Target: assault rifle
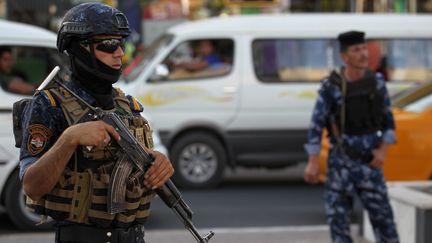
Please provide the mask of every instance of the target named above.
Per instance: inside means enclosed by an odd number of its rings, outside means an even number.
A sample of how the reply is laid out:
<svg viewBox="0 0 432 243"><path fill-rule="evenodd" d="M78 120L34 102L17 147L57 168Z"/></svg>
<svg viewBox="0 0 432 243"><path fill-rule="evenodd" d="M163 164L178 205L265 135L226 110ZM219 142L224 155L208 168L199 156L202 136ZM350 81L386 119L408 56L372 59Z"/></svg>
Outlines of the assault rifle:
<svg viewBox="0 0 432 243"><path fill-rule="evenodd" d="M117 114L94 107L89 104L73 92L64 84L54 77L60 69L57 65L51 72L37 90L42 90L53 80L72 95L90 110L89 115L95 120L100 120L114 127L120 135L121 139L117 142L121 150L121 157L114 167L109 184L107 201L108 205L108 212L112 214L125 211L125 205L126 182L130 173L135 168L144 173L153 164L154 158L144 150L136 139L129 131ZM213 237L214 232L210 231L206 236L201 236L192 222L192 216L193 212L182 198L181 194L171 180L168 180L162 187L155 189L156 193L168 207L172 209L199 243L207 243Z"/></svg>

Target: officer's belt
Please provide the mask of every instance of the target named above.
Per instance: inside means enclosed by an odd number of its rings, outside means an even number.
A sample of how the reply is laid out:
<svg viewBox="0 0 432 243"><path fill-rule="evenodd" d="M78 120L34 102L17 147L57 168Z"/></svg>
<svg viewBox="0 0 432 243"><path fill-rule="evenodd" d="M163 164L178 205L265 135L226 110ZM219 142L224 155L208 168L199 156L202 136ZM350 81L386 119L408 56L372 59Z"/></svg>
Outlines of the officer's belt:
<svg viewBox="0 0 432 243"><path fill-rule="evenodd" d="M118 228L116 229L105 229L82 225L70 225L66 226L60 226L57 231L57 240L61 242L91 243L99 242L122 243L127 243L136 242L136 238L143 238L143 233L140 228L144 226L135 227L131 227L127 229Z"/></svg>
<svg viewBox="0 0 432 243"><path fill-rule="evenodd" d="M370 163L373 159L373 155L370 151L364 152L358 150L348 146L343 146L343 149L346 155L351 159L355 160L359 160L365 163Z"/></svg>

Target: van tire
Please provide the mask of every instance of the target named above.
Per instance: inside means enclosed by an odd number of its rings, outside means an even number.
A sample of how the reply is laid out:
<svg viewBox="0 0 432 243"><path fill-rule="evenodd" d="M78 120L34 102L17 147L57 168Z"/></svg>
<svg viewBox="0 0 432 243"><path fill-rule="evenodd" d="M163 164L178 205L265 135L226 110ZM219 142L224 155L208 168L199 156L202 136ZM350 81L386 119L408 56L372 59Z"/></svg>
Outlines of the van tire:
<svg viewBox="0 0 432 243"><path fill-rule="evenodd" d="M40 222L40 216L36 214L32 213L26 209L25 202L25 197L23 192L21 183L19 179L18 171L14 171L11 175L5 189L5 206L7 210L9 217L18 228L22 230L45 230L52 229L51 224L47 224L35 225Z"/></svg>
<svg viewBox="0 0 432 243"><path fill-rule="evenodd" d="M183 136L176 140L171 149L170 155L175 171L173 176L173 180L178 187L197 189L214 187L219 184L222 178L227 158L227 154L222 144L216 137L204 132L195 132Z"/></svg>

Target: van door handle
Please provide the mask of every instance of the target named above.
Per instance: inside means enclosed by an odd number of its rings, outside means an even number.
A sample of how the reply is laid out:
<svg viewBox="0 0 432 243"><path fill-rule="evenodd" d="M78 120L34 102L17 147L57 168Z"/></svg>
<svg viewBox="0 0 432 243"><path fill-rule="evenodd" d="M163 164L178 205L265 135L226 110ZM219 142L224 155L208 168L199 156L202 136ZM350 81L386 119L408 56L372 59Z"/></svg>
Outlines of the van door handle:
<svg viewBox="0 0 432 243"><path fill-rule="evenodd" d="M234 86L226 86L223 88L223 92L227 94L231 94L235 93L237 88Z"/></svg>

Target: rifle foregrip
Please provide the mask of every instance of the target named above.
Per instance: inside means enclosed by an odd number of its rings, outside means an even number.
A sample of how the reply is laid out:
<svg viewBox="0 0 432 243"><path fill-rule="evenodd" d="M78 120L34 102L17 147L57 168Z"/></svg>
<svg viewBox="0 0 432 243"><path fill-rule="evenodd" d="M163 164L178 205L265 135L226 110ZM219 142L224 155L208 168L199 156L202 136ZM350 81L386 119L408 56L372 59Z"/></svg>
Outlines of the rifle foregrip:
<svg viewBox="0 0 432 243"><path fill-rule="evenodd" d="M180 194L171 193L173 192L170 190L170 184L174 185L173 184L171 180L168 180L162 187L155 189L156 193L169 208L172 208L180 202L178 201L182 198L178 195Z"/></svg>

